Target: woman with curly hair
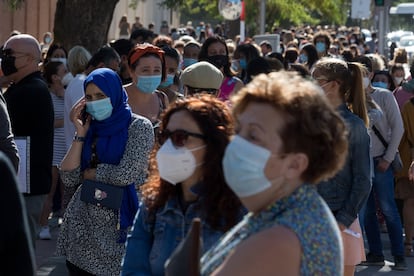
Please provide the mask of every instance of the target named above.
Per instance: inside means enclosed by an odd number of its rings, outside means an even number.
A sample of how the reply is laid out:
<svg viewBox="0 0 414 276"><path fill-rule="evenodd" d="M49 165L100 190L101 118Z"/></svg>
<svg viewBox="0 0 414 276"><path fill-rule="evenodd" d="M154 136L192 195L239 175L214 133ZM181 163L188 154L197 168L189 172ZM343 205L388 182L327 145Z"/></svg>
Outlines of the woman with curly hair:
<svg viewBox="0 0 414 276"><path fill-rule="evenodd" d="M204 250L208 250L221 236L241 219L244 210L236 196L225 183L222 166L222 159L227 145L233 132L233 122L229 111L224 103L212 96L200 94L196 96L178 100L169 106L162 118L158 137L160 147L154 151L150 161L150 168L151 172L148 182L142 186L141 193L142 205L137 213L132 233L127 242L127 249L123 264L123 275L134 273L149 275L164 275L164 263L187 233L194 217L200 217L202 224L202 234Z"/></svg>

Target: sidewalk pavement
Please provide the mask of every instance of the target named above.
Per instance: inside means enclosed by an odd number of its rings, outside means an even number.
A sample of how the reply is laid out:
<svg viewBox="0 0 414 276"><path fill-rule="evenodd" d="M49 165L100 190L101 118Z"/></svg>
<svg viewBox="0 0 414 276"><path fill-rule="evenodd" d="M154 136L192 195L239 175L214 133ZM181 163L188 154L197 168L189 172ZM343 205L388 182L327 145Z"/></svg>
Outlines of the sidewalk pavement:
<svg viewBox="0 0 414 276"><path fill-rule="evenodd" d="M50 230L52 238L51 240L36 240L36 250L35 250L37 269L37 276L69 276L68 272L66 268L65 259L64 257L59 257L55 256L56 247L56 243L59 231L58 223L50 223Z"/></svg>
<svg viewBox="0 0 414 276"><path fill-rule="evenodd" d="M52 240L37 240L36 245L36 262L38 266L37 272L37 276L68 276L68 271L67 271L64 257L55 257L56 242L59 230L59 226L51 227ZM414 258L406 258L408 269L407 271L396 271L392 269L393 264L393 257L391 256L389 239L388 238L388 234L382 234L382 238L385 258L385 266L357 266L355 276L371 276L375 275L384 276L397 276L414 275Z"/></svg>

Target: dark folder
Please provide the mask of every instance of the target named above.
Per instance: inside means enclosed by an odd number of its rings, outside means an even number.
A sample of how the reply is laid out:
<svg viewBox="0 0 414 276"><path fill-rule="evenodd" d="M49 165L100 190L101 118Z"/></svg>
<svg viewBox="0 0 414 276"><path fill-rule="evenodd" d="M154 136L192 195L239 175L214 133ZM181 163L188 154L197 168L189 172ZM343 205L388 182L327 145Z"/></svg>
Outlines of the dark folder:
<svg viewBox="0 0 414 276"><path fill-rule="evenodd" d="M200 261L202 250L201 226L201 222L199 218L195 218L192 222L192 225L184 240L182 240L165 264L165 275L168 276L196 276L200 275Z"/></svg>

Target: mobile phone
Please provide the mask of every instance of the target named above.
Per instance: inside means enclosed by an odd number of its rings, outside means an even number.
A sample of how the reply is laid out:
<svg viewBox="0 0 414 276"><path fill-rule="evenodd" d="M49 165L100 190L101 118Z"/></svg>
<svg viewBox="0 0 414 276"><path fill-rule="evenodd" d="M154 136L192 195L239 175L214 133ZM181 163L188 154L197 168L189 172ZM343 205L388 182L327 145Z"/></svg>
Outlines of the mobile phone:
<svg viewBox="0 0 414 276"><path fill-rule="evenodd" d="M88 117L88 114L86 110L86 105L81 112L81 120L83 124L85 124Z"/></svg>

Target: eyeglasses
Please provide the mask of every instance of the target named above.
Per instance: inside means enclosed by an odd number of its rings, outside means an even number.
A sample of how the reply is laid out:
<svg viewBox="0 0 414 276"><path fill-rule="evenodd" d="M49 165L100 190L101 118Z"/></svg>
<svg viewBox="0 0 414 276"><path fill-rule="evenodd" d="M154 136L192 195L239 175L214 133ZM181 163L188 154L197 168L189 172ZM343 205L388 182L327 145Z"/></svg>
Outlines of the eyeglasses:
<svg viewBox="0 0 414 276"><path fill-rule="evenodd" d="M199 93L205 93L213 95L216 95L218 90L217 89L203 88L194 88L189 86L185 86L187 87L187 91L186 95L189 96Z"/></svg>
<svg viewBox="0 0 414 276"><path fill-rule="evenodd" d="M158 135L158 141L160 145L164 144L166 140L170 138L175 147L183 147L186 143L187 141L190 136L205 140L206 138L204 135L190 132L180 129L174 131L170 131L167 129L163 129L165 130L160 131Z"/></svg>
<svg viewBox="0 0 414 276"><path fill-rule="evenodd" d="M18 55L17 57L16 54L20 54L20 56L19 57L24 56L26 56L30 54L22 52L11 50L13 49L8 48L7 49L3 49L1 52L1 56L2 58L13 57L18 58Z"/></svg>

